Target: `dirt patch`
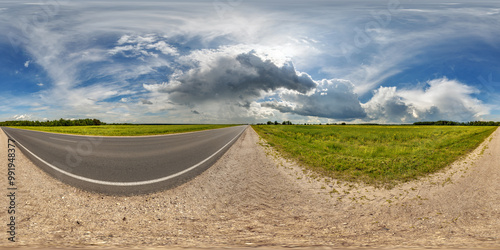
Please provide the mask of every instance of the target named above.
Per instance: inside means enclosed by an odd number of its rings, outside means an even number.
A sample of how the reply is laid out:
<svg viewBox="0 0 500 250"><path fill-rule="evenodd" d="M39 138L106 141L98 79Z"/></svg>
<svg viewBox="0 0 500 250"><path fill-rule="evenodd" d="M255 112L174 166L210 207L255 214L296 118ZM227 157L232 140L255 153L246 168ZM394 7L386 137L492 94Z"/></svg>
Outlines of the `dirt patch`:
<svg viewBox="0 0 500 250"><path fill-rule="evenodd" d="M391 190L378 189L311 176L295 164L282 159L249 128L242 136L214 166L188 183L173 189L143 196L115 197L86 192L61 183L40 170L18 151L16 162L18 180L17 243L9 243L5 231L0 246L66 246L127 247L132 246L207 247L293 246L372 247L500 247L500 153L500 129L471 155L440 173L421 180L400 185ZM0 163L7 166L6 147L7 138L2 131L0 135ZM8 200L4 196L2 205L7 212ZM5 191L8 183L6 177L0 186ZM6 211L1 220L8 223Z"/></svg>

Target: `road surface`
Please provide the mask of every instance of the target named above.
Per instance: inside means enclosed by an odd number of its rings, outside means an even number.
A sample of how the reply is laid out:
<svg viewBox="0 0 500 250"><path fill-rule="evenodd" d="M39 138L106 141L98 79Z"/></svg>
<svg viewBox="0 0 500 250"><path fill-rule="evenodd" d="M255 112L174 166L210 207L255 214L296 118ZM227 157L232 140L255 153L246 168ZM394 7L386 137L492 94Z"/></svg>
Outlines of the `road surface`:
<svg viewBox="0 0 500 250"><path fill-rule="evenodd" d="M18 147L38 166L56 178L66 183L86 190L104 193L127 195L145 193L168 188L182 184L209 168L236 140L248 126L237 126L227 128L201 131L188 133L155 136L119 137L82 136L50 133L18 129L6 127L2 128L9 138L15 140Z"/></svg>

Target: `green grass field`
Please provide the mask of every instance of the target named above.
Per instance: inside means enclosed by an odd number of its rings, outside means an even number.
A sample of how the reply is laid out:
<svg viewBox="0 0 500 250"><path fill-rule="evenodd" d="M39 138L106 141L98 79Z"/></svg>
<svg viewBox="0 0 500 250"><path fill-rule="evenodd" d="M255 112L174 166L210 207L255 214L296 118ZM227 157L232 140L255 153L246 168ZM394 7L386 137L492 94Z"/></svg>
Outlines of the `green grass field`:
<svg viewBox="0 0 500 250"><path fill-rule="evenodd" d="M498 127L450 126L376 126L350 125L346 126L296 125L291 126L281 125L259 125L253 127L258 134L265 139L268 143L286 156L297 160L305 166L323 175L349 181L359 181L373 185L390 187L399 182L405 182L440 170L474 149Z"/></svg>
<svg viewBox="0 0 500 250"><path fill-rule="evenodd" d="M49 132L70 134L87 135L114 136L131 136L156 135L178 133L197 131L235 126L233 125L102 125L98 126L54 126L56 127L18 126L12 128L26 129Z"/></svg>

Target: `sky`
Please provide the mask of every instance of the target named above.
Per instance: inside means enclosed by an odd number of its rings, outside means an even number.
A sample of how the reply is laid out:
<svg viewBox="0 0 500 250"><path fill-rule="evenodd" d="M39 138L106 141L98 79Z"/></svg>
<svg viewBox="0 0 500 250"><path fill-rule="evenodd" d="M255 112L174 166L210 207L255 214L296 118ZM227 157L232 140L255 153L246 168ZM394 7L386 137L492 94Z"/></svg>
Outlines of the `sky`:
<svg viewBox="0 0 500 250"><path fill-rule="evenodd" d="M337 1L257 0L160 1L60 0L1 0L0 8L0 120L40 120L94 118L110 123L251 123L289 120L295 123L412 123L418 121L451 120L455 121L500 120L500 3L496 1L341 0Z"/></svg>

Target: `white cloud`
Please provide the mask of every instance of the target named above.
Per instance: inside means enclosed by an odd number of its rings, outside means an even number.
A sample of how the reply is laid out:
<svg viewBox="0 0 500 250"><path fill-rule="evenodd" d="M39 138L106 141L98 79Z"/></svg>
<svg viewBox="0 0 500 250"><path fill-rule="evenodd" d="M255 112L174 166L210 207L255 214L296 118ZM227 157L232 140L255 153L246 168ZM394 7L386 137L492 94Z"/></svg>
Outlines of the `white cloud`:
<svg viewBox="0 0 500 250"><path fill-rule="evenodd" d="M169 45L165 42L164 41L160 41L158 42L146 45L146 48L149 49L155 49L162 52L162 53L166 55L170 55L174 56L179 54L176 48Z"/></svg>
<svg viewBox="0 0 500 250"><path fill-rule="evenodd" d="M179 54L178 50L174 47L168 44L164 41L159 39L165 39L165 37L162 38L152 34L149 34L144 36L136 35L125 35L120 38L117 43L119 45L109 50L108 54L113 55L120 54L126 57L130 57L149 56L157 57L159 56L152 51L158 51L165 55L174 56Z"/></svg>
<svg viewBox="0 0 500 250"><path fill-rule="evenodd" d="M21 115L14 115L13 118L15 120L30 120L32 116L33 115L28 114L25 114Z"/></svg>
<svg viewBox="0 0 500 250"><path fill-rule="evenodd" d="M153 43L158 40L154 34L148 34L143 36L131 35L124 35L119 39L117 43L120 45L127 44L125 43L137 44L141 44L141 45L145 44L149 44Z"/></svg>
<svg viewBox="0 0 500 250"><path fill-rule="evenodd" d="M28 68L30 64L31 61L29 60L24 63L24 67Z"/></svg>
<svg viewBox="0 0 500 250"><path fill-rule="evenodd" d="M125 46L119 46L114 48L109 51L109 54L113 55L120 54L124 56L129 58L133 57L144 56L148 56L157 57L157 54L150 52L147 51L138 46L127 45Z"/></svg>
<svg viewBox="0 0 500 250"><path fill-rule="evenodd" d="M398 91L396 87L382 87L374 91L374 95L372 99L361 106L366 110L369 119L384 122L408 123L425 120L429 121L442 120L464 121L479 120L484 115L489 114L489 107L476 98L472 97L473 94L477 94L478 90L455 80L450 80L446 78L441 78L428 81L425 88L402 89Z"/></svg>

